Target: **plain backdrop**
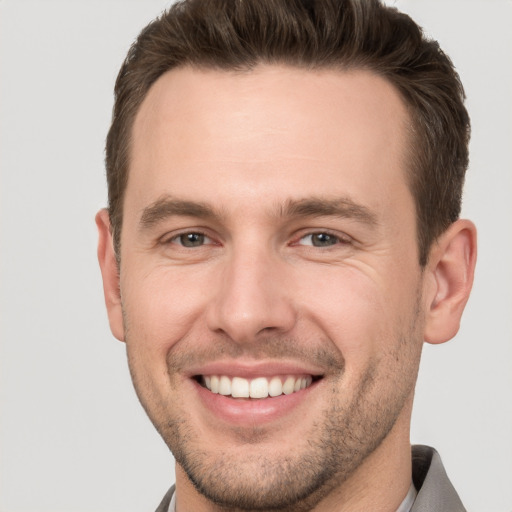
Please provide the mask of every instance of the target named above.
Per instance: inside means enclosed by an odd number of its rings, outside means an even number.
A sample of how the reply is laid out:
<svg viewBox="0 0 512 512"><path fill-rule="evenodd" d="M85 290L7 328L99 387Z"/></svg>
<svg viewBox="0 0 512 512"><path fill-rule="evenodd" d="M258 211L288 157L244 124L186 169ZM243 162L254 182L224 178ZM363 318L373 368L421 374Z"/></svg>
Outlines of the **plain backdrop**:
<svg viewBox="0 0 512 512"><path fill-rule="evenodd" d="M1 279L0 410L0 512L133 512L154 509L175 476L172 458L137 402L127 370L124 346L110 336L96 256L95 212L107 202L102 151L113 105L113 84L122 59L139 30L169 3L162 0L0 0ZM413 16L453 59L465 85L473 127L471 154L464 205L464 216L474 219L479 230L479 260L474 289L458 337L443 346L426 346L418 384L412 429L412 441L433 445L440 451L448 472L470 512L512 512L512 180L512 2L505 0L402 0L395 4Z"/></svg>

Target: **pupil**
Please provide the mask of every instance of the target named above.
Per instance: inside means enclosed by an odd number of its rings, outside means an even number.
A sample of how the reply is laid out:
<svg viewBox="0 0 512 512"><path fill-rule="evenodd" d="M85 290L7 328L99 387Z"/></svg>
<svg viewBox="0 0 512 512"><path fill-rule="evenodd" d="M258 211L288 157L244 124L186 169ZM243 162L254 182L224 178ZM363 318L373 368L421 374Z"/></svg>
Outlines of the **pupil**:
<svg viewBox="0 0 512 512"><path fill-rule="evenodd" d="M181 241L184 246L189 247L193 247L202 245L205 236L199 233L189 233L187 234L181 236Z"/></svg>
<svg viewBox="0 0 512 512"><path fill-rule="evenodd" d="M327 246L332 245L336 243L336 239L330 235L325 233L320 233L313 235L313 245L316 246Z"/></svg>

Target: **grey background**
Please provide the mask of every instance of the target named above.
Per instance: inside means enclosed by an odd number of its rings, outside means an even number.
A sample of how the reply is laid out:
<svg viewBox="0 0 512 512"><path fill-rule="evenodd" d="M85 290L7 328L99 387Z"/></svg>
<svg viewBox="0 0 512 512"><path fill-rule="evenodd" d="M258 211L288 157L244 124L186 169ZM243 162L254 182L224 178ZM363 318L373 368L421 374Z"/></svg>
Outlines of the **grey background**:
<svg viewBox="0 0 512 512"><path fill-rule="evenodd" d="M127 370L123 345L112 338L108 327L96 259L94 214L106 201L102 150L111 112L113 82L125 52L141 28L169 3L162 0L45 0L0 0L0 231L1 235L0 272L0 512L131 512L153 509L174 478L173 460L136 401ZM463 215L474 219L479 229L479 261L474 289L457 339L441 346L426 346L418 385L411 440L438 447L453 482L470 511L508 512L512 510L512 180L512 3L507 0L405 0L392 3L411 14L454 60L465 85L474 128Z"/></svg>

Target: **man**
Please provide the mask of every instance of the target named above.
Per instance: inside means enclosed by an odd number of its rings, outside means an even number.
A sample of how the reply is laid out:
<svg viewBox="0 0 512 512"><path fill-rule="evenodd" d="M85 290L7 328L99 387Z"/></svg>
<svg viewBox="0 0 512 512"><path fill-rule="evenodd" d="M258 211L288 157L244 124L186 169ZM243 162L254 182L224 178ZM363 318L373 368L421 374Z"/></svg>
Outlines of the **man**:
<svg viewBox="0 0 512 512"><path fill-rule="evenodd" d="M184 512L224 510L363 511L464 511L434 449L410 446L409 430L414 390L423 342L442 343L454 337L472 285L477 237L473 223L459 219L461 193L468 157L469 119L463 104L463 90L454 68L435 42L426 40L410 18L376 1L193 0L176 5L143 31L129 53L117 80L113 120L107 141L108 210L98 212L99 257L111 330L126 345L130 370L139 399L176 459L176 483L157 510Z"/></svg>

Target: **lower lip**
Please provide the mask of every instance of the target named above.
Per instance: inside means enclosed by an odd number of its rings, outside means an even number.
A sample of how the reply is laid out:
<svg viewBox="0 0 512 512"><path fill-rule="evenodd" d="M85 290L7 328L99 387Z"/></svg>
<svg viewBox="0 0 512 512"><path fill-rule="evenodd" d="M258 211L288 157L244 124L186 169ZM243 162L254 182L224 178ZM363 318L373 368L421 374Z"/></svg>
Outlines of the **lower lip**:
<svg viewBox="0 0 512 512"><path fill-rule="evenodd" d="M196 381L192 381L201 401L215 416L229 424L239 426L255 426L277 420L292 413L295 409L300 407L311 392L319 383L319 381L313 383L310 387L293 393L288 395L281 395L277 397L270 397L263 399L242 399L238 398L234 399L228 396L213 393L206 388L202 386Z"/></svg>

